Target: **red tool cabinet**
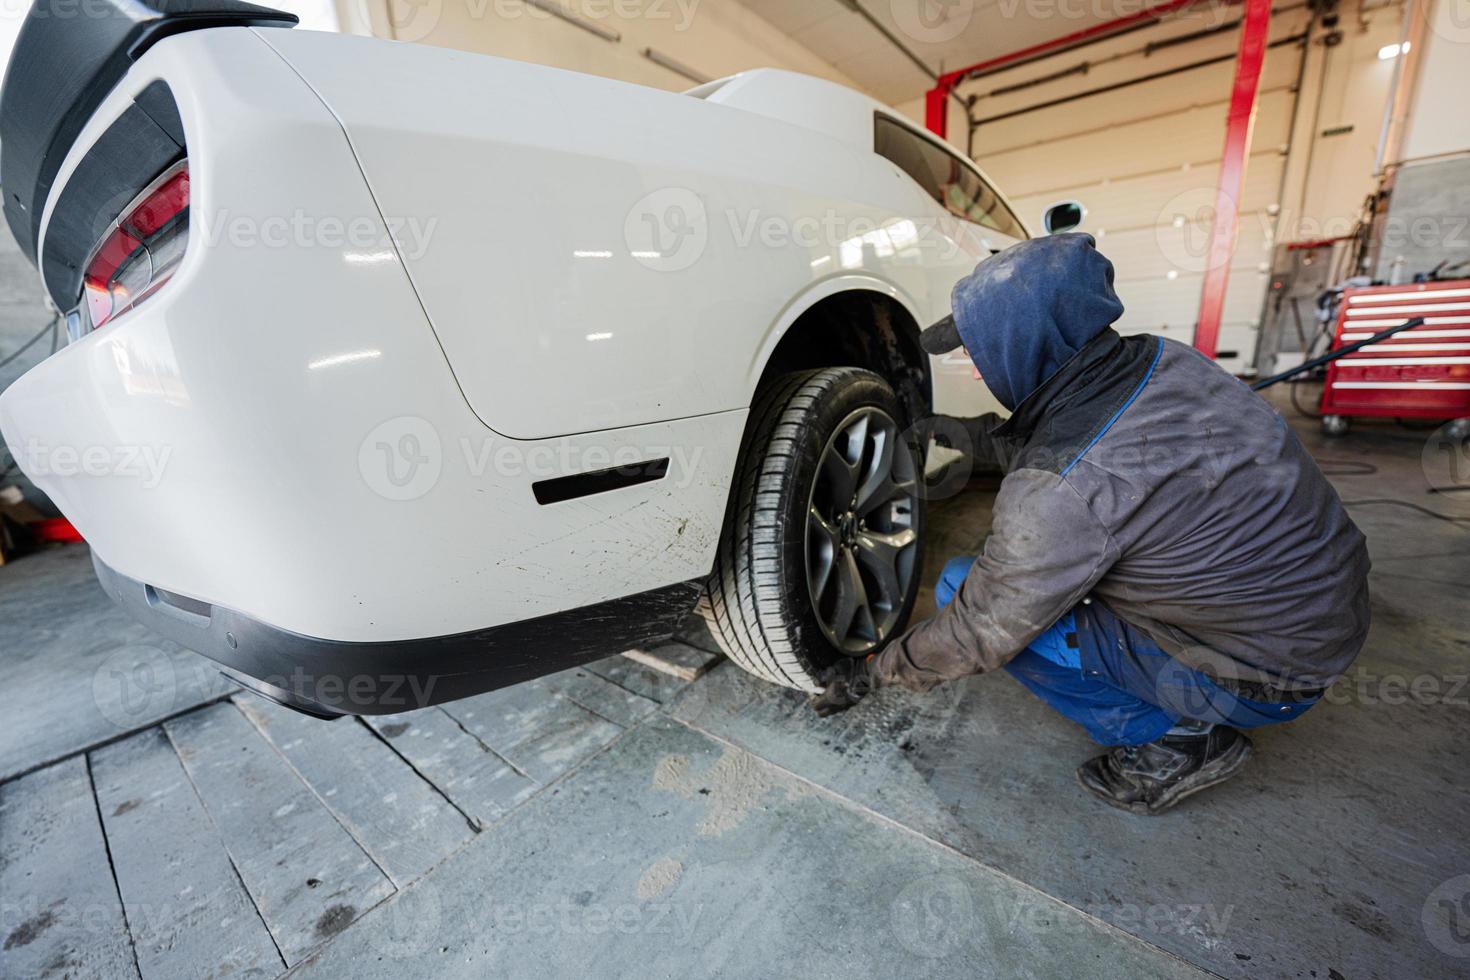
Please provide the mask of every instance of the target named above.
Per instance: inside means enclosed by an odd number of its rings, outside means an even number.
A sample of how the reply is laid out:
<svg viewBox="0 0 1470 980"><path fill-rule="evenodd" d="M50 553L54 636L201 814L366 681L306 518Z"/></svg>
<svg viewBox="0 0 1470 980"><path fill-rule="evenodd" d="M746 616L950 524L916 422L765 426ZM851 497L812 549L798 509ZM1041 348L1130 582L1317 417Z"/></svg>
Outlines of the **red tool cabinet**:
<svg viewBox="0 0 1470 980"><path fill-rule="evenodd" d="M1429 283L1347 289L1342 297L1333 348L1337 349L1420 315L1426 323L1330 363L1320 411L1329 416L1378 416L1435 419L1470 417L1470 279Z"/></svg>

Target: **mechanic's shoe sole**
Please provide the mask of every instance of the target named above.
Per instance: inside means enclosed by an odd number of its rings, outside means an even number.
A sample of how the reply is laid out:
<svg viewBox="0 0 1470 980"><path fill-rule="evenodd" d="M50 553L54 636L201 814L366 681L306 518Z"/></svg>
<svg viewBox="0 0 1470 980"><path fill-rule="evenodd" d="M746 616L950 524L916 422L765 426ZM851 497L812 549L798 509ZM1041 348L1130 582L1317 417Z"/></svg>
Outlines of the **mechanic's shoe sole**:
<svg viewBox="0 0 1470 980"><path fill-rule="evenodd" d="M1115 808L1139 815L1153 816L1162 814L1189 796L1224 782L1232 777L1241 769L1252 754L1254 744L1244 733L1237 733L1236 741L1224 753L1170 787L1153 803L1122 801L1111 795L1103 784L1095 778L1089 768L1095 760L1091 760L1076 769L1077 782L1090 794Z"/></svg>

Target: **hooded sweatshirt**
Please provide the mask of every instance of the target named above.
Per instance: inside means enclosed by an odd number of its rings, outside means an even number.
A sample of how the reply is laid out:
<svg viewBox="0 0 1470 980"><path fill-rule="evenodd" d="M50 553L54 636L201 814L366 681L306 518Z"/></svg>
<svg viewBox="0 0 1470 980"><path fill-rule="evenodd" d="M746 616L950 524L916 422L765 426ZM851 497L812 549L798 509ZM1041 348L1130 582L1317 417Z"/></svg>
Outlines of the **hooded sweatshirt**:
<svg viewBox="0 0 1470 980"><path fill-rule="evenodd" d="M985 383L1013 415L997 431L1007 471L995 503L990 537L953 603L891 642L871 663L876 682L918 688L1003 666L1078 603L1097 600L1175 659L1214 678L1291 691L1326 687L1345 672L1364 644L1369 621L1366 544L1335 492L1279 414L1244 385L1190 347L1150 335L1120 336L1109 327L1123 311L1112 286L1113 270L1088 235L1072 234L1024 242L984 262L953 291L956 327Z"/></svg>
<svg viewBox="0 0 1470 980"><path fill-rule="evenodd" d="M980 264L972 275L956 285L951 299L961 339L989 389L1007 410L1012 411L1086 345L1121 316L1124 308L1113 289L1114 268L1097 250L1091 235L1072 233L1019 244Z"/></svg>

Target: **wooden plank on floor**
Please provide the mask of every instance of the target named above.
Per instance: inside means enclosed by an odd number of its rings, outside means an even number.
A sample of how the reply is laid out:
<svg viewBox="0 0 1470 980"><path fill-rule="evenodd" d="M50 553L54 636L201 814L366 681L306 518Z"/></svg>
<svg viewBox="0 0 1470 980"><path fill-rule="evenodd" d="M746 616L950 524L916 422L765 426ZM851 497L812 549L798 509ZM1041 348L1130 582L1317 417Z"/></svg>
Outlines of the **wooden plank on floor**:
<svg viewBox="0 0 1470 980"><path fill-rule="evenodd" d="M161 728L155 728L93 752L92 763L98 801L143 980L210 977L269 978L282 974L286 966L231 861L228 851L193 788L174 749Z"/></svg>
<svg viewBox="0 0 1470 980"><path fill-rule="evenodd" d="M542 783L549 783L596 754L618 737L625 730L569 702L565 702L576 712L563 723L533 732L525 739L507 748L504 753L514 764Z"/></svg>
<svg viewBox="0 0 1470 980"><path fill-rule="evenodd" d="M293 965L394 891L391 881L232 702L220 703L171 721L164 726L205 806L218 829L245 884L288 964Z"/></svg>
<svg viewBox="0 0 1470 980"><path fill-rule="evenodd" d="M374 913L307 965L291 980L404 980L405 976L504 977L917 977L926 980L977 980L1008 977L1208 980L1203 974L1024 885L820 792L768 763L663 718L653 719L568 778L559 791L543 793L429 879ZM1225 975L1251 978L1280 976L1247 964ZM402 959L390 959L381 937L398 932Z"/></svg>
<svg viewBox="0 0 1470 980"><path fill-rule="evenodd" d="M0 967L0 977L138 977L137 968L97 814L96 804L84 756L78 756L0 786Z"/></svg>
<svg viewBox="0 0 1470 980"><path fill-rule="evenodd" d="M518 771L438 707L396 715L370 717L363 719L442 793L483 828L497 821L536 792L540 784Z"/></svg>
<svg viewBox="0 0 1470 980"><path fill-rule="evenodd" d="M556 694L544 683L535 681L444 705L443 709L469 731L527 775L541 783L549 783L614 740L624 729L574 702Z"/></svg>
<svg viewBox="0 0 1470 980"><path fill-rule="evenodd" d="M575 668L550 675L535 682L555 694L573 701L595 714L625 728L632 727L659 710L658 702L640 695L584 668Z"/></svg>
<svg viewBox="0 0 1470 980"><path fill-rule="evenodd" d="M620 654L609 658L586 665L584 669L634 693L663 705L669 703L676 695L687 687L690 682L644 665Z"/></svg>
<svg viewBox="0 0 1470 980"><path fill-rule="evenodd" d="M701 650L681 642L672 642L646 651L637 649L626 651L621 656L682 680L691 682L698 679L724 659L723 655Z"/></svg>
<svg viewBox="0 0 1470 980"><path fill-rule="evenodd" d="M164 719L225 696L235 689L213 663L151 632L108 598L98 585L87 546L44 549L0 570L0 623L3 627L5 714L0 726L0 779L4 780L86 751L90 747L154 726Z"/></svg>
<svg viewBox="0 0 1470 980"><path fill-rule="evenodd" d="M443 710L498 753L522 740L532 733L579 719L588 712L557 696L540 681L532 681L442 705Z"/></svg>
<svg viewBox="0 0 1470 980"><path fill-rule="evenodd" d="M469 820L418 774L392 749L354 717L329 722L311 718L247 693L235 702L255 726L265 734L399 888L424 875L476 833Z"/></svg>

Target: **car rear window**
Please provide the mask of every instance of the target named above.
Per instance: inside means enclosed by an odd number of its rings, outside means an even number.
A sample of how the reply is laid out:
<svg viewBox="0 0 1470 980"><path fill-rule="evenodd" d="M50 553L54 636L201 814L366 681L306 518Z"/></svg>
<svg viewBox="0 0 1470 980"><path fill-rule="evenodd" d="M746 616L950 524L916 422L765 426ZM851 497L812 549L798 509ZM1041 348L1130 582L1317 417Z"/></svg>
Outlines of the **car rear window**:
<svg viewBox="0 0 1470 980"><path fill-rule="evenodd" d="M938 203L957 216L1017 239L1027 239L1027 233L996 192L980 176L976 170L956 154L947 151L893 119L880 114L876 118L875 151L905 171Z"/></svg>

